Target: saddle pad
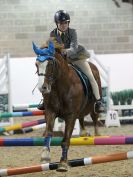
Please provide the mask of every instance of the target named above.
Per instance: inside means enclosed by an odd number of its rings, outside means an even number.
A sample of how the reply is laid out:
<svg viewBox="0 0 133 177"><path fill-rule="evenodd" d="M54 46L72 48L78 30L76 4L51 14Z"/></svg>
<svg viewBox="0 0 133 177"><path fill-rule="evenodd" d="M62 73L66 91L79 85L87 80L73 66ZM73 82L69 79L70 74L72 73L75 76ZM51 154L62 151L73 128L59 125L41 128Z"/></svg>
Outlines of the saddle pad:
<svg viewBox="0 0 133 177"><path fill-rule="evenodd" d="M92 88L90 82L88 78L82 71L79 67L73 64L71 65L74 70L75 70L79 77L83 86L85 96L89 99L90 97L91 99L93 94L92 93Z"/></svg>

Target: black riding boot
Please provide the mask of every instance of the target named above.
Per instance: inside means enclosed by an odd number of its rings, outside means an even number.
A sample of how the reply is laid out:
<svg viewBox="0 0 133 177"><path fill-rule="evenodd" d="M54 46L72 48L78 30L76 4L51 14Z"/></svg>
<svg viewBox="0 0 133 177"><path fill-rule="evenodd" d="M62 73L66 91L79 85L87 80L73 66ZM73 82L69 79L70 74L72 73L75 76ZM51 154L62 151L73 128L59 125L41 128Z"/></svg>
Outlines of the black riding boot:
<svg viewBox="0 0 133 177"><path fill-rule="evenodd" d="M44 110L45 108L44 104L44 100L42 101L41 101L37 107L39 110Z"/></svg>
<svg viewBox="0 0 133 177"><path fill-rule="evenodd" d="M96 113L100 113L104 112L105 108L104 110L104 106L101 100L97 100L94 106L94 110Z"/></svg>

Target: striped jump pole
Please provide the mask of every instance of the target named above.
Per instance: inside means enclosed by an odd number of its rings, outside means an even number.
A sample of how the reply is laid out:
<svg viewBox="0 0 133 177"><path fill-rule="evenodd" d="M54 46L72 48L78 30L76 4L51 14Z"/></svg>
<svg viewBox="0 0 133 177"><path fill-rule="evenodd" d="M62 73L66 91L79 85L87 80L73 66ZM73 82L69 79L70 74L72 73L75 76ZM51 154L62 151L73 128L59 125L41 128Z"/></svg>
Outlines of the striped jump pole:
<svg viewBox="0 0 133 177"><path fill-rule="evenodd" d="M111 136L113 137L87 137L71 138L70 141L70 145L74 146L85 145L116 145L129 144L133 144L133 136L131 137L126 136L128 137L123 136L119 137L115 137ZM45 138L41 137L39 139L39 137L37 138L13 138L15 139L9 138L0 138L0 146L43 146L44 144ZM60 146L62 141L62 137L53 137L51 141L51 146Z"/></svg>
<svg viewBox="0 0 133 177"><path fill-rule="evenodd" d="M25 108L27 109L23 109L13 110L13 112L29 112L38 111L38 108Z"/></svg>
<svg viewBox="0 0 133 177"><path fill-rule="evenodd" d="M25 110L29 108L37 108L38 104L15 104L17 105L13 105L13 111L17 111L22 110L20 111Z"/></svg>
<svg viewBox="0 0 133 177"><path fill-rule="evenodd" d="M46 124L44 123L42 124L36 125L34 126L21 129L17 130L14 131L14 134L19 134L28 133L36 130L41 129L46 127Z"/></svg>
<svg viewBox="0 0 133 177"><path fill-rule="evenodd" d="M20 129L32 126L45 123L45 120L43 119L39 119L41 120L38 120L27 122L20 124L15 124L11 126L1 127L0 128L0 134L7 131L11 131Z"/></svg>
<svg viewBox="0 0 133 177"><path fill-rule="evenodd" d="M43 115L46 113L43 111L34 111L30 112L6 112L0 113L0 119L3 118L15 117L19 117L30 116L38 116Z"/></svg>
<svg viewBox="0 0 133 177"><path fill-rule="evenodd" d="M103 155L88 157L85 158L72 160L68 161L69 166L73 167L84 166L95 164L104 163L108 162L124 160L131 159L133 158L133 151L127 151L129 152L124 152L111 154L107 155ZM26 167L11 168L5 169L0 169L0 176L8 176L24 174L30 173L41 172L41 171L56 170L58 168L59 162L55 162L53 163L49 163L38 165L37 165Z"/></svg>

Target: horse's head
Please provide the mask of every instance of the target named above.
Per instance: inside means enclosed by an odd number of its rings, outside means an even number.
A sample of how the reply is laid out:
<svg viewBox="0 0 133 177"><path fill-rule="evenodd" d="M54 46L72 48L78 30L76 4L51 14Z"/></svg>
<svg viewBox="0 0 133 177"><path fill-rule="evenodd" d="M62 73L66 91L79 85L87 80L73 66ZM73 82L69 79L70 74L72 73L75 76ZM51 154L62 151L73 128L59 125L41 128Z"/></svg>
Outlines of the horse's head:
<svg viewBox="0 0 133 177"><path fill-rule="evenodd" d="M54 59L55 50L54 45L52 41L49 41L48 43L48 47L46 48L42 48L44 49L38 48L33 42L33 49L37 56L35 66L36 64L37 69L38 79L38 87L41 92L45 93L49 93L51 90L51 86L53 82L54 78L53 72L54 66L55 60L54 62L55 58Z"/></svg>

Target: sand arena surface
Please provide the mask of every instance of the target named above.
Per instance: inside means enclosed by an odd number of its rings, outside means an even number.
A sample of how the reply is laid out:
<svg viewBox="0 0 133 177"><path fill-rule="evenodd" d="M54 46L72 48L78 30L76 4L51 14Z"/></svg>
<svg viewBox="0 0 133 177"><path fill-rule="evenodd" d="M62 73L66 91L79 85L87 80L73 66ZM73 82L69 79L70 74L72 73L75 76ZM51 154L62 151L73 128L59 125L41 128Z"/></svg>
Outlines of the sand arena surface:
<svg viewBox="0 0 133 177"><path fill-rule="evenodd" d="M28 177L133 177L133 159L129 160L126 160L114 162L110 162L101 164L97 164L86 166L80 167L70 168L68 172L64 173L53 171L41 172L29 174L19 175L15 176ZM35 147L1 147L0 154L1 159L0 157L1 164L0 168L9 168L26 166L30 166L40 164L40 157L42 149L42 147L37 147L33 146ZM132 151L133 149L133 145L100 145L94 146L96 145L92 145L88 146L70 146L69 152L68 156L69 160L98 155L104 155L114 153ZM107 128L103 127L99 127L100 133L103 135L122 135L126 136L129 135L133 135L133 125L124 125L119 128L115 127ZM0 138L4 137L6 138L13 137L11 138L32 137L38 137L42 136L43 130L39 130L26 134L20 134L9 136L0 136ZM61 152L61 147L51 147L51 152L52 162L55 162L60 160ZM34 118L29 117L30 118L26 117L22 118L15 118L15 122L24 122L37 119L41 119L43 117L32 117ZM92 136L94 131L92 126L89 127Z"/></svg>

